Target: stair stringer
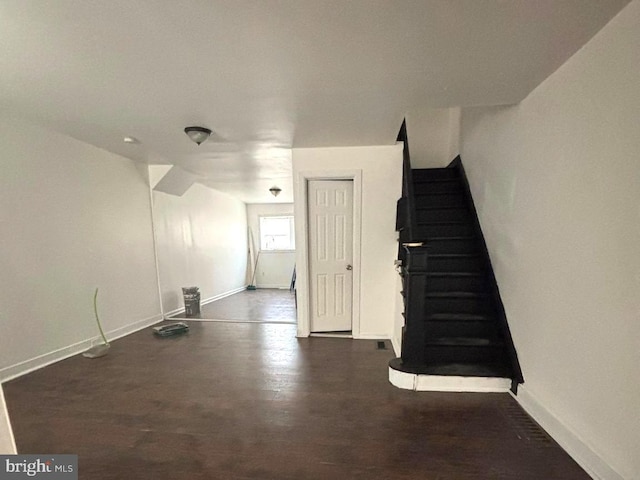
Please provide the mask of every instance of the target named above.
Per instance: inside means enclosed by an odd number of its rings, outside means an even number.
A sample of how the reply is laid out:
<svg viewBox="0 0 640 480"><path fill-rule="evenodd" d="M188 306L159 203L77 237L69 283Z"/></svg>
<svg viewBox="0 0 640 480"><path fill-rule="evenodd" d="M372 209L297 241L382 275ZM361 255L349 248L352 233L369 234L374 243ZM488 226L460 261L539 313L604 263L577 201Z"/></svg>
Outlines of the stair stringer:
<svg viewBox="0 0 640 480"><path fill-rule="evenodd" d="M487 269L487 279L489 283L489 293L492 295L496 309L496 317L503 337L505 341L505 345L510 362L513 374L512 390L515 395L517 392L517 385L524 383L524 377L519 363L516 348L509 327L506 314L499 290L498 284L493 269L491 259L482 230L471 192L469 182L459 154L446 168L456 168L463 185L463 189L468 203L468 208L471 213L474 225L474 232L480 245Z"/></svg>

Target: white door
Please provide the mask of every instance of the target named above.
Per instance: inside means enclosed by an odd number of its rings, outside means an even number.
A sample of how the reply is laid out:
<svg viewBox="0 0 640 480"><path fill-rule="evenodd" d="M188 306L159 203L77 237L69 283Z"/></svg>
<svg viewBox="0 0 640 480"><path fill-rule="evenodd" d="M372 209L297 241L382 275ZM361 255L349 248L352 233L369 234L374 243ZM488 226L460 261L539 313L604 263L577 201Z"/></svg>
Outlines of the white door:
<svg viewBox="0 0 640 480"><path fill-rule="evenodd" d="M353 182L349 180L310 180L308 186L309 230L309 259L311 305L310 332L352 331L352 301L353 277L352 273L353 241Z"/></svg>

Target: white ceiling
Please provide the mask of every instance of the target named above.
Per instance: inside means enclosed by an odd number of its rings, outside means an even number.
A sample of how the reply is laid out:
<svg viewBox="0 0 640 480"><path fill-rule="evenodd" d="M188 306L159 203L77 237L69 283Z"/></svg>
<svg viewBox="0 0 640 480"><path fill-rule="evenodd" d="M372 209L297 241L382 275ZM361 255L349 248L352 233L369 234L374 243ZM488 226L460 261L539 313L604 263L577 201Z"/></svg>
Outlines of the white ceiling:
<svg viewBox="0 0 640 480"><path fill-rule="evenodd" d="M202 183L233 194L249 203L272 202L268 187L278 184L283 190L277 201L291 201L291 147L393 144L403 117L410 111L444 107L517 103L556 69L612 18L630 0L79 0L0 0L0 110L28 118L58 131L129 158L160 164L173 164L199 176ZM217 133L199 148L183 134L184 126L205 125ZM140 139L140 145L125 144L122 140L126 134Z"/></svg>

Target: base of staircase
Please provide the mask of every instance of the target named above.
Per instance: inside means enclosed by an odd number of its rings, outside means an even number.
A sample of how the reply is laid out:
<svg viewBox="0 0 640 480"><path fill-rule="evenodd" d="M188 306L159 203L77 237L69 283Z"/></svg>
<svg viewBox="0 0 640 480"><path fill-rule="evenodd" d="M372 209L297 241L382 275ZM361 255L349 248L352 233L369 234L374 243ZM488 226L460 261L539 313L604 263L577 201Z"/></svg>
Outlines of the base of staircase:
<svg viewBox="0 0 640 480"><path fill-rule="evenodd" d="M480 392L484 393L497 392L508 392L512 385L512 379L503 377L471 375L456 375L420 373L416 373L416 369L408 369L398 368L399 363L399 359L395 359L390 362L389 369L389 380L391 384L398 388L407 390L420 391L461 392Z"/></svg>

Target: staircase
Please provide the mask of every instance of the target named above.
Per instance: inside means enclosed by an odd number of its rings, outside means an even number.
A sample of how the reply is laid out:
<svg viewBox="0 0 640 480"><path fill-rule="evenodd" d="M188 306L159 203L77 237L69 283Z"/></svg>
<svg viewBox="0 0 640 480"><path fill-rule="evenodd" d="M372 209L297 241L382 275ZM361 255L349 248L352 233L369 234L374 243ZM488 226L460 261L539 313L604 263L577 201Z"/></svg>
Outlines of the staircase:
<svg viewBox="0 0 640 480"><path fill-rule="evenodd" d="M390 377L403 373L416 376L471 377L478 379L498 379L514 391L523 380L495 279L460 158L459 157L447 168L405 170L405 184L402 198L398 203L397 229L400 234L399 259L405 305L405 324L402 342L402 356L390 362ZM440 378L446 382L453 379Z"/></svg>

